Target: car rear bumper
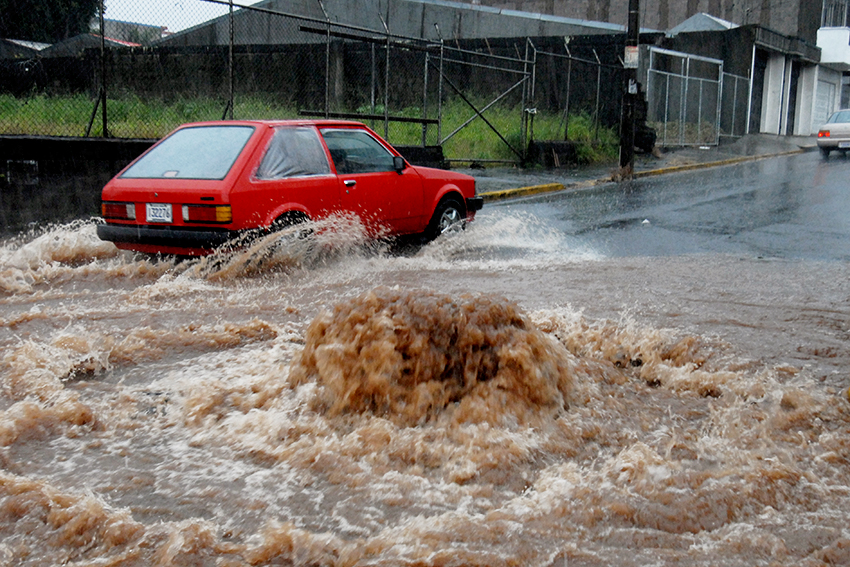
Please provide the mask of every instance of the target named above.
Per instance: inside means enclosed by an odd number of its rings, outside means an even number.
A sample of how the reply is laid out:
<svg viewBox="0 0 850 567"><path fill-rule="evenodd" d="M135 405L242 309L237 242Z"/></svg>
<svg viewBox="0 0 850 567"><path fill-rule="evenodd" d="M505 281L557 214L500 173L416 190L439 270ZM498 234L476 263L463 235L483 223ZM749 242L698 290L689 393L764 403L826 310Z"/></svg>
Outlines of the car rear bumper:
<svg viewBox="0 0 850 567"><path fill-rule="evenodd" d="M837 138L818 138L817 143L818 147L822 148L837 149L850 149L850 138Z"/></svg>
<svg viewBox="0 0 850 567"><path fill-rule="evenodd" d="M196 249L206 249L211 250L218 247L239 236L239 232L223 229L210 229L206 228L192 229L165 227L149 227L133 225L99 224L97 228L97 234L100 239L116 243L149 245Z"/></svg>

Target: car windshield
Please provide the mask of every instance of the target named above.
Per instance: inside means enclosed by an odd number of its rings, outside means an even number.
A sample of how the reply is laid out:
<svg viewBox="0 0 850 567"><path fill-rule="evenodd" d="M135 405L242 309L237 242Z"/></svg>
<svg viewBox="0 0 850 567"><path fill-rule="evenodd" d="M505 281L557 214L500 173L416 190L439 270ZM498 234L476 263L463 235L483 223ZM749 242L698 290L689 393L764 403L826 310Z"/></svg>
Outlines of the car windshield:
<svg viewBox="0 0 850 567"><path fill-rule="evenodd" d="M143 178L224 179L254 131L254 126L198 126L180 129L165 139L124 172L121 178Z"/></svg>
<svg viewBox="0 0 850 567"><path fill-rule="evenodd" d="M843 110L835 113L829 118L828 123L846 123L850 122L850 110Z"/></svg>

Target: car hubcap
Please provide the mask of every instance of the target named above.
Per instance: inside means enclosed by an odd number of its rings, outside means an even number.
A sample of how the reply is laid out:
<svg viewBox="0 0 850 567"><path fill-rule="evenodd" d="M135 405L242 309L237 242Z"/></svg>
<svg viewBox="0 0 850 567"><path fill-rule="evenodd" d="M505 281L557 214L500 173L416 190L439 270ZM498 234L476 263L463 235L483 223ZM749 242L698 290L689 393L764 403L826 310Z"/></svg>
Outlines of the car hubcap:
<svg viewBox="0 0 850 567"><path fill-rule="evenodd" d="M439 227L441 234L452 228L460 223L460 214L458 210L450 207L443 212L440 218Z"/></svg>

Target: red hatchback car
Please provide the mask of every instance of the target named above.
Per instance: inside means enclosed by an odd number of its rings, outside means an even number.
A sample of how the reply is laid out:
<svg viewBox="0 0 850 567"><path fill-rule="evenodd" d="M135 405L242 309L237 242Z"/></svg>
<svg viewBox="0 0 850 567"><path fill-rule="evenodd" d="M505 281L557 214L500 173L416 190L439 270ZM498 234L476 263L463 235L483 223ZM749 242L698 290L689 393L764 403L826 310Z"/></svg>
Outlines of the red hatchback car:
<svg viewBox="0 0 850 567"><path fill-rule="evenodd" d="M119 248L143 252L182 255L204 255L238 236L253 231L269 231L305 220L319 220L335 213L355 213L371 234L383 236L420 235L431 240L446 230L471 220L484 201L475 194L475 180L466 174L410 165L395 149L362 123L313 119L309 121L226 121L186 124L161 140L112 179L102 190L102 215L106 222L97 226L99 238L113 242Z"/></svg>

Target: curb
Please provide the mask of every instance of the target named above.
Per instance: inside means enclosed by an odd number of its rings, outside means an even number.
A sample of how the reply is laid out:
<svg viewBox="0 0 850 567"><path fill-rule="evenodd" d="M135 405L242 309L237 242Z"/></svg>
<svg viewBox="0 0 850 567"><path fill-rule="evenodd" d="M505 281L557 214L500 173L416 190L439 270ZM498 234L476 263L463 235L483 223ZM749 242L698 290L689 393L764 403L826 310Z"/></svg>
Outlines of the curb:
<svg viewBox="0 0 850 567"><path fill-rule="evenodd" d="M800 154L807 150L801 149L779 153L751 156L744 156L711 162L692 164L686 164L678 166L672 166L633 173L633 178L638 178L677 172L729 165L758 160Z"/></svg>
<svg viewBox="0 0 850 567"><path fill-rule="evenodd" d="M601 184L615 182L612 177L573 183L567 185L560 183L552 183L493 191L479 194L485 202L497 201L545 193L557 192L569 189L578 189L591 187ZM641 178L678 172L688 171L713 167L717 167L764 159L800 154L818 148L802 148L785 152L752 156L744 156L709 162L672 166L637 172L633 174L633 178Z"/></svg>

